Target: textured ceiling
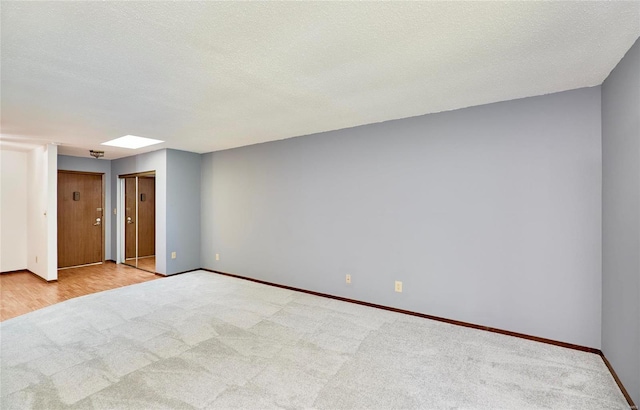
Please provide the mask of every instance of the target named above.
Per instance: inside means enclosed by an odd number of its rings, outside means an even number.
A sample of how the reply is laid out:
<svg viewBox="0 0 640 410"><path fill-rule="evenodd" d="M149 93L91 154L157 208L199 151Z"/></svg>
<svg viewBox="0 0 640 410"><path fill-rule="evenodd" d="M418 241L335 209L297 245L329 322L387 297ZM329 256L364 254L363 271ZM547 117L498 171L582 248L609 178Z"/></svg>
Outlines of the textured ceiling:
<svg viewBox="0 0 640 410"><path fill-rule="evenodd" d="M162 145L134 151L104 147L109 159L165 147L198 152L206 152L365 124L600 84L640 34L640 2L423 2L419 3L303 2L1 2L1 119L2 145L50 142L61 143L59 153L88 156L88 149L99 149L101 142L129 134L165 140Z"/></svg>

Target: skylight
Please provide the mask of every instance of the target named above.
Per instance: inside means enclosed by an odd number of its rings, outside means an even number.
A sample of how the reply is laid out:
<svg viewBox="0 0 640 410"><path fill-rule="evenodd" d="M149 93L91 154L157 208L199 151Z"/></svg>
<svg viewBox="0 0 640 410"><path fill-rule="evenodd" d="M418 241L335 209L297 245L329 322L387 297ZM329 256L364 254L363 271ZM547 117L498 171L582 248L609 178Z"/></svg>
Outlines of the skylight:
<svg viewBox="0 0 640 410"><path fill-rule="evenodd" d="M145 147L156 144L163 143L164 141L142 137L131 135L128 135L118 138L103 143L100 145L105 145L124 148L132 149L136 149Z"/></svg>

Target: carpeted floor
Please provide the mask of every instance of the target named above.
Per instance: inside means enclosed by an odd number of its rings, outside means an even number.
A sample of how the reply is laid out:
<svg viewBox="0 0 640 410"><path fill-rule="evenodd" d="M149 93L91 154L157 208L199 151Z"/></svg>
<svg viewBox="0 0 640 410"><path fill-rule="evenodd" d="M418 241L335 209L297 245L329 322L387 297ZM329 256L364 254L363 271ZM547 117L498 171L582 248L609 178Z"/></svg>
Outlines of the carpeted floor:
<svg viewBox="0 0 640 410"><path fill-rule="evenodd" d="M1 409L83 409L258 408L379 409L402 408L439 409L628 409L626 402L599 356L592 354L433 321L276 288L206 272L198 271L73 299L0 323L1 376L0 387Z"/></svg>

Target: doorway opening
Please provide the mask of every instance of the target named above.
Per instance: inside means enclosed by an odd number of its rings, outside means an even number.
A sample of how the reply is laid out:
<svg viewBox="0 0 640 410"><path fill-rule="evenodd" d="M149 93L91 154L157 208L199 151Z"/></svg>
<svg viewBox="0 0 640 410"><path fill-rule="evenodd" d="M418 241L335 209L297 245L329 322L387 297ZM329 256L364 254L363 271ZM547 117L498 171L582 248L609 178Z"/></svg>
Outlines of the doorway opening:
<svg viewBox="0 0 640 410"><path fill-rule="evenodd" d="M79 266L104 263L105 250L104 203L104 173L96 173L59 170L58 175L57 215L58 245L58 268L62 269Z"/></svg>
<svg viewBox="0 0 640 410"><path fill-rule="evenodd" d="M156 267L155 218L156 205L155 194L155 170L146 173L119 175L123 200L122 215L120 223L124 228L120 231L122 235L121 240L122 249L120 262L136 268L155 273Z"/></svg>

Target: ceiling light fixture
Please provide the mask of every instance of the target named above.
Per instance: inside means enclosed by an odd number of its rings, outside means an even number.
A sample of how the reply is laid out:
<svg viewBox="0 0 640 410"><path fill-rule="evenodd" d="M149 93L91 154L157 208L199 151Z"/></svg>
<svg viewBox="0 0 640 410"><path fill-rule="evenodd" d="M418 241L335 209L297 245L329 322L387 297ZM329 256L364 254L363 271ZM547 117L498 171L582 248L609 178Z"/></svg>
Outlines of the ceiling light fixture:
<svg viewBox="0 0 640 410"><path fill-rule="evenodd" d="M156 144L163 143L164 141L142 137L131 135L127 135L122 137L109 141L103 143L100 145L105 145L123 148L136 149L145 147Z"/></svg>
<svg viewBox="0 0 640 410"><path fill-rule="evenodd" d="M103 157L104 157L104 151L90 150L90 155L97 159Z"/></svg>

